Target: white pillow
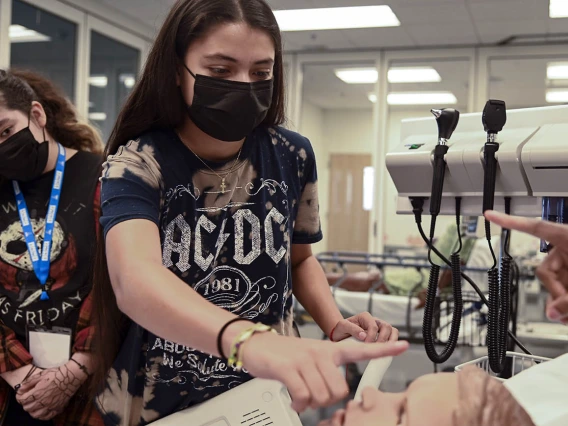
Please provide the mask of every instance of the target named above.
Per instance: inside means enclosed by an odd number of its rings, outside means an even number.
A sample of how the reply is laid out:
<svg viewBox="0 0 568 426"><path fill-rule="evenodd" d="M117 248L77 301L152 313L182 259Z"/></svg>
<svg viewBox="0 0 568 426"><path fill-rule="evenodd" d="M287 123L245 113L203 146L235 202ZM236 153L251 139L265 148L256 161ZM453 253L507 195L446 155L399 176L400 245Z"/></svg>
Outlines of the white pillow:
<svg viewBox="0 0 568 426"><path fill-rule="evenodd" d="M568 353L551 361L542 363L528 369L506 381L505 386L531 417L536 426L568 426Z"/></svg>

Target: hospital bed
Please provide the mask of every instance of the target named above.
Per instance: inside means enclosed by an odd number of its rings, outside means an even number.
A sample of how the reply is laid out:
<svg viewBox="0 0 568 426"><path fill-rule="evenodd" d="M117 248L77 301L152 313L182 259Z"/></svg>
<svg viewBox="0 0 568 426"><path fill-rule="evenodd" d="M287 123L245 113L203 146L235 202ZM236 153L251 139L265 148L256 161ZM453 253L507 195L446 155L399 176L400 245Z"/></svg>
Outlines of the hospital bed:
<svg viewBox="0 0 568 426"><path fill-rule="evenodd" d="M368 312L372 315L380 318L398 329L404 338L416 343L421 342L423 315L423 309L417 309L420 303L420 299L414 295L423 287L423 274L406 295L394 295L382 293L377 290L383 287L385 274L395 269L402 268L409 268L426 272L430 269L430 265L424 256L403 256L396 254L378 254L343 252L326 252L316 256L324 269L339 270L343 272L343 276L330 288L340 310L345 317L352 316L362 312ZM464 333L461 340L461 345L484 346L483 333L478 330L476 325L480 316L481 305L476 303L480 299L472 293L464 292L464 301L465 305L464 318L465 329L469 333ZM367 268L381 271L381 279L372 285L367 292L348 291L341 288L350 266L363 266ZM451 318L452 307L450 294L441 294L439 298L438 312L440 332L439 341L443 344L446 334L446 318ZM295 313L300 325L305 319L305 310L296 300ZM471 275L486 273L486 268L467 266L462 269Z"/></svg>

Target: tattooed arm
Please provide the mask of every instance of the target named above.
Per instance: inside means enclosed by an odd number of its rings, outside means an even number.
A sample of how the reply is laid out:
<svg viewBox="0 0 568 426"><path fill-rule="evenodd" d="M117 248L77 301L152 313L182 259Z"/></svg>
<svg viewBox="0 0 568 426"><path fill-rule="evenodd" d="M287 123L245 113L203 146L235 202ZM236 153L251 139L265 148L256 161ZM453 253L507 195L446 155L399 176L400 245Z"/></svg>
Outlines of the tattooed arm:
<svg viewBox="0 0 568 426"><path fill-rule="evenodd" d="M67 406L72 397L76 394L79 389L88 377L88 366L91 366L91 355L86 353L76 353L67 363L60 367L43 370L38 374L34 375L25 381L17 392L16 399L31 416L40 420L49 420L62 412Z"/></svg>

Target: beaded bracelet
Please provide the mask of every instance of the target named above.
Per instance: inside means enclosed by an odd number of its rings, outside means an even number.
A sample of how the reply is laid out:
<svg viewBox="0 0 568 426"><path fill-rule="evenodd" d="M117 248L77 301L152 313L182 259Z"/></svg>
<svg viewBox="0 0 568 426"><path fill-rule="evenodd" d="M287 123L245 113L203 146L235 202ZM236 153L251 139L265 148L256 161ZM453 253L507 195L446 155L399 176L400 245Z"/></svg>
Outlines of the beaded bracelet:
<svg viewBox="0 0 568 426"><path fill-rule="evenodd" d="M267 332L277 333L272 327L259 323L251 327L246 329L239 334L235 339L231 347L231 354L228 360L229 367L233 368L239 372L242 370L243 365L243 361L242 346L254 335L258 333Z"/></svg>

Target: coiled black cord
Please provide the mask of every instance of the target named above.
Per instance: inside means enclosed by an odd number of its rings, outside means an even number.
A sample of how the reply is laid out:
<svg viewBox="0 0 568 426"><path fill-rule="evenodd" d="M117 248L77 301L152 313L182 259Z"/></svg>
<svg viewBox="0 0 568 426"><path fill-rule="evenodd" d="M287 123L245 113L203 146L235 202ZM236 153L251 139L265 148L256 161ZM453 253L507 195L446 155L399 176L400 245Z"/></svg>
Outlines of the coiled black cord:
<svg viewBox="0 0 568 426"><path fill-rule="evenodd" d="M501 261L500 274L496 268L496 259L491 244L490 224L486 219L486 234L488 241L495 263L493 268L488 272L489 280L489 303L488 326L488 352L489 364L492 371L497 374L501 374L505 368L506 362L507 340L507 333L510 321L511 307L511 298L512 258L508 252L507 248L510 236L510 230L505 230L505 240L502 245L503 249ZM510 215L511 197L505 198L505 213Z"/></svg>
<svg viewBox="0 0 568 426"><path fill-rule="evenodd" d="M433 333L434 311L437 293L440 269L440 266L434 263L431 258L431 252L434 247L432 243L435 225L436 216L432 216L432 220L430 232L429 249L428 257L431 264L430 274L424 311L423 324L423 334L425 350L429 358L433 363L440 364L445 362L451 357L458 343L463 307L461 283L461 268L460 253L462 246L460 227L461 198L456 198L456 218L459 240L459 246L457 251L451 255L451 267L454 307L449 337L440 355L436 350Z"/></svg>
<svg viewBox="0 0 568 426"><path fill-rule="evenodd" d="M422 215L425 198L419 197L411 197L410 200L413 207L413 212L419 233L426 244L445 264L451 267L451 262L431 244L422 227ZM483 303L487 306L489 305L488 301L484 294L470 277L462 271L460 276L467 281L478 295ZM509 338L513 340L518 347L527 355L533 355L517 338L511 331L508 331Z"/></svg>
<svg viewBox="0 0 568 426"><path fill-rule="evenodd" d="M499 272L497 268L497 260L491 242L491 235L490 222L485 219L485 233L488 244L493 260L493 265L488 271L489 309L488 315L487 336L488 356L491 369L496 373L501 373L504 359L501 356L502 343L499 338L500 334L499 331L501 324L499 319L501 303L500 297L501 295L499 279Z"/></svg>

